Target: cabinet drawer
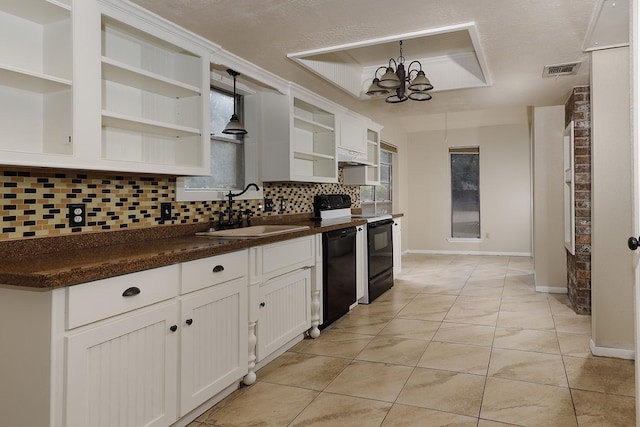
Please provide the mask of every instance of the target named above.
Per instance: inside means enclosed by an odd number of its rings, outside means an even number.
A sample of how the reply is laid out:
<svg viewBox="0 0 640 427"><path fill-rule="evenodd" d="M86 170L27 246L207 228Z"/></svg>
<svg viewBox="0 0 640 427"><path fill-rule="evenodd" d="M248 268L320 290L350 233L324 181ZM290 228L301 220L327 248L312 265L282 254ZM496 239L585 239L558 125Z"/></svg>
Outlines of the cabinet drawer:
<svg viewBox="0 0 640 427"><path fill-rule="evenodd" d="M212 257L186 262L182 264L181 281L181 292L182 294L205 288L209 286L219 284L236 278L248 275L248 250L240 251L218 255Z"/></svg>
<svg viewBox="0 0 640 427"><path fill-rule="evenodd" d="M304 267L313 266L315 262L314 255L315 255L314 248L315 236L308 236L300 238L288 240L272 244L266 245L262 247L262 272L264 281L276 276Z"/></svg>
<svg viewBox="0 0 640 427"><path fill-rule="evenodd" d="M173 265L91 282L67 288L67 330L126 312L177 296L179 284L179 265Z"/></svg>

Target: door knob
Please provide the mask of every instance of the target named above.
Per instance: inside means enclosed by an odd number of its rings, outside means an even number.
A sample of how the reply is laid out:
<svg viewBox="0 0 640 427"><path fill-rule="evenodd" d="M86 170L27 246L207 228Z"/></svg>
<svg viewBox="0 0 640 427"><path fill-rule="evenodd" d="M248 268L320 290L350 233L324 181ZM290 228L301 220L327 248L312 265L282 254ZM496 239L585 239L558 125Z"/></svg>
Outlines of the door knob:
<svg viewBox="0 0 640 427"><path fill-rule="evenodd" d="M640 243L636 237L629 237L628 240L628 246L630 250L634 250L638 249L639 246L640 248Z"/></svg>

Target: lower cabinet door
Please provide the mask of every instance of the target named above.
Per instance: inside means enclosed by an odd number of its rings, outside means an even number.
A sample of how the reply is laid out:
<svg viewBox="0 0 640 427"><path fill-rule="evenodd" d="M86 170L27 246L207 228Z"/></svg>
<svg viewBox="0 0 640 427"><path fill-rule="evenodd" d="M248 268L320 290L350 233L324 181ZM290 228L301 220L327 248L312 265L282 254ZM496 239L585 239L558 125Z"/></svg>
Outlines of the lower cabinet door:
<svg viewBox="0 0 640 427"><path fill-rule="evenodd" d="M181 369L180 417L186 414L248 373L248 281L246 276L223 284L213 286L181 297L181 328L182 334Z"/></svg>
<svg viewBox="0 0 640 427"><path fill-rule="evenodd" d="M65 427L132 426L168 426L177 419L177 363L178 341L178 302L158 304L156 308L144 309L87 327L80 332L67 334L65 341L67 355L66 362Z"/></svg>
<svg viewBox="0 0 640 427"><path fill-rule="evenodd" d="M307 330L311 327L311 269L302 269L275 278L260 285L257 331L257 360L260 361L289 341Z"/></svg>

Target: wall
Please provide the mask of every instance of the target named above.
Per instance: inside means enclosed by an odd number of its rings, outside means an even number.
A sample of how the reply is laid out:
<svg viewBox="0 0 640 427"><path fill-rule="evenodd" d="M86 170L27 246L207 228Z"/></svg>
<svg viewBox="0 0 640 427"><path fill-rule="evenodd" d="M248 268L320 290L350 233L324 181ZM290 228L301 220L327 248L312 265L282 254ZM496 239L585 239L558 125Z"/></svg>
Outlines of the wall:
<svg viewBox="0 0 640 427"><path fill-rule="evenodd" d="M630 106L629 47L596 51L592 53L592 234L591 290L592 294L592 339L595 355L621 355L619 350L628 350L628 357L632 357L634 346L634 315L633 290L635 282L632 252L627 248L625 243L632 230L632 178L632 151L630 127Z"/></svg>
<svg viewBox="0 0 640 427"><path fill-rule="evenodd" d="M567 292L567 280L566 261L564 243L564 226L563 187L564 177L563 154L564 105L559 106L541 107L534 109L532 146L533 174L533 248L535 286L538 291Z"/></svg>
<svg viewBox="0 0 640 427"><path fill-rule="evenodd" d="M591 118L590 87L586 86L575 87L565 106L565 125L574 120L574 153L575 221L575 256L566 250L568 297L574 311L580 314L591 314L591 181Z"/></svg>
<svg viewBox="0 0 640 427"><path fill-rule="evenodd" d="M227 202L175 202L175 177L61 170L0 167L0 190L2 201L2 232L0 240L5 240L79 233L148 227L166 224L182 224L208 221L213 217L217 221L220 211L225 209ZM335 184L279 183L264 183L264 196L276 201L281 198L287 199L286 214L313 212L313 196L317 194L343 192L351 195L355 207L359 207L359 187ZM68 228L68 203L85 203L88 213L86 227ZM261 212L257 207L263 200L244 200L234 202L234 208L252 209L256 216L275 215L280 212L268 213ZM162 221L159 214L161 202L172 202L172 220Z"/></svg>
<svg viewBox="0 0 640 427"><path fill-rule="evenodd" d="M408 190L411 195L408 208L410 215L408 227L411 231L408 244L409 250L420 252L506 254L531 255L531 191L530 142L527 112L525 108L511 109L449 113L432 122L437 124L431 129L410 135L408 167ZM450 197L449 148L458 146L480 146L481 241L472 243L450 242Z"/></svg>

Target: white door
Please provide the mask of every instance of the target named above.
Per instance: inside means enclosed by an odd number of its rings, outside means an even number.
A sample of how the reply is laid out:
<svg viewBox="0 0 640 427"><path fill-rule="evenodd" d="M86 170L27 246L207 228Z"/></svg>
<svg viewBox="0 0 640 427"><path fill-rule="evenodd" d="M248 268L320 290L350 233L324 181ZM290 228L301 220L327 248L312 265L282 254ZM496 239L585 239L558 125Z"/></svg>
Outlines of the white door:
<svg viewBox="0 0 640 427"><path fill-rule="evenodd" d="M639 170L640 162L639 158L640 154L640 98L639 94L640 84L640 44L639 29L640 21L639 0L633 0L632 5L632 36L631 43L632 55L632 86L633 90L632 111L633 147L634 151L633 162L633 205L634 209L633 216L633 233L636 239L640 234L640 175ZM640 251L636 250L634 256L635 278L635 287L634 291L635 301L635 354L636 356L635 371L636 421L636 425L640 425L640 377L640 367L638 361L638 355L640 355L640 317L638 307L640 307Z"/></svg>

